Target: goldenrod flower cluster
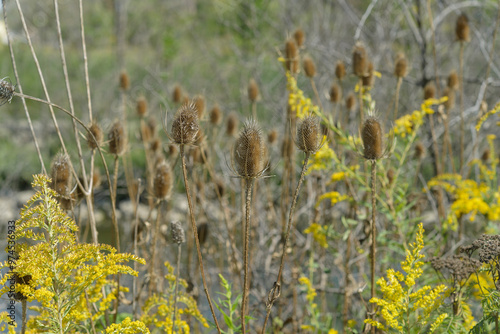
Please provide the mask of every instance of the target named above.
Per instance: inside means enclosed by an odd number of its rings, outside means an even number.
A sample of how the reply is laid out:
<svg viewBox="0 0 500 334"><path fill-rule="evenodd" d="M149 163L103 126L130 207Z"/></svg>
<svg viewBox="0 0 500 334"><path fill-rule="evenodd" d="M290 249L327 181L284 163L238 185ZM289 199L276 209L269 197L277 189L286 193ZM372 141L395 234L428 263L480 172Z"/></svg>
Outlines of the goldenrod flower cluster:
<svg viewBox="0 0 500 334"><path fill-rule="evenodd" d="M496 104L494 108L482 116L479 120L476 125L476 131L479 131L483 123L491 116L499 112L500 112L500 102Z"/></svg>
<svg viewBox="0 0 500 334"><path fill-rule="evenodd" d="M325 142L317 152L312 155L308 163L308 169L307 174L315 170L324 170L329 168L332 164L332 160L336 159L336 155L334 151L330 148L326 142L325 136L322 141Z"/></svg>
<svg viewBox="0 0 500 334"><path fill-rule="evenodd" d="M410 244L411 249L406 249L406 258L401 264L403 270L406 274L390 269L387 270L387 280L382 277L377 281L384 298L373 298L369 301L380 306L376 316L383 319L383 323L366 318L365 322L384 330L392 329L399 333L409 333L409 329L415 326L423 327L429 324L433 318L433 314L442 303L447 289L443 284L433 288L426 286L416 290L416 281L423 273L422 267L424 263L422 260L425 256L421 252L424 246L423 235L424 231L423 224L420 223L416 238L416 243ZM442 321L448 316L444 313L439 315L435 321L431 324L430 333L434 332L439 326Z"/></svg>
<svg viewBox="0 0 500 334"><path fill-rule="evenodd" d="M298 118L301 119L312 114L319 114L319 107L313 104L311 99L305 97L303 91L298 88L296 80L291 73L287 71L286 73L287 79L287 89L289 92L289 96L288 103L292 111L295 112Z"/></svg>
<svg viewBox="0 0 500 334"><path fill-rule="evenodd" d="M133 321L128 317L127 317L119 324L113 324L107 328L106 329L106 333L109 334L123 334L150 333L149 329L140 321Z"/></svg>
<svg viewBox="0 0 500 334"><path fill-rule="evenodd" d="M317 223L312 223L309 227L304 230L304 233L308 234L312 233L313 237L316 242L318 242L321 247L326 248L328 247L327 236L327 232L328 228L327 226L323 226Z"/></svg>
<svg viewBox="0 0 500 334"><path fill-rule="evenodd" d="M420 110L413 111L413 113L404 115L395 121L394 130L394 134L401 136L403 139L407 136L411 137L420 127L423 123L424 117L428 114L433 114L434 112L432 106L443 103L447 100L447 97L444 97L440 99L428 99L424 101L421 105Z"/></svg>

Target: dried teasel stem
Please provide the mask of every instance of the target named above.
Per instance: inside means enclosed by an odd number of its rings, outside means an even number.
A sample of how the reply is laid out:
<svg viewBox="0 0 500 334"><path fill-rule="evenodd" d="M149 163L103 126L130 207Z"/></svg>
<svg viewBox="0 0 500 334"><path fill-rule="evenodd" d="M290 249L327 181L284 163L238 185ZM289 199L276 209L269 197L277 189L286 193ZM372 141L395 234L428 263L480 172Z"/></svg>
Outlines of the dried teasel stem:
<svg viewBox="0 0 500 334"><path fill-rule="evenodd" d="M371 215L371 237L372 239L370 257L371 263L370 267L371 273L371 298L376 297L375 278L376 249L376 214L377 210L376 205L376 168L377 160L371 160L371 204L372 208ZM372 308L371 311L372 315L372 319L375 320L375 304L372 304ZM375 334L375 327L372 327L372 333Z"/></svg>
<svg viewBox="0 0 500 334"><path fill-rule="evenodd" d="M180 222L176 221L177 222L171 222L171 230L172 240L177 246L177 269L176 267L177 272L175 281L174 304L174 311L172 317L172 332L175 333L176 325L175 326L177 307L178 284L178 280L180 275L180 270L181 248L181 244L185 242L185 238L184 231L182 227Z"/></svg>
<svg viewBox="0 0 500 334"><path fill-rule="evenodd" d="M251 208L252 190L254 183L254 179L249 177L246 181L245 221L245 227L244 250L244 278L243 293L241 305L241 322L242 334L246 333L245 322L246 307L246 303L248 292L249 287L248 276L248 268L249 238Z"/></svg>

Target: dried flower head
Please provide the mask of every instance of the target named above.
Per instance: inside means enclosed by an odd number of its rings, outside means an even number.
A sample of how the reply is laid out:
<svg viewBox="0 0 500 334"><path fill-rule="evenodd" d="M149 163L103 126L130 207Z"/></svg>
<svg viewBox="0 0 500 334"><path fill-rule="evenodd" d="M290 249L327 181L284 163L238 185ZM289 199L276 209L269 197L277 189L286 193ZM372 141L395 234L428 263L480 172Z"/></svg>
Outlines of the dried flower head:
<svg viewBox="0 0 500 334"><path fill-rule="evenodd" d="M315 152L320 148L322 135L319 118L315 116L308 116L299 121L297 125L296 136L295 141L298 148L303 152L311 154Z"/></svg>
<svg viewBox="0 0 500 334"><path fill-rule="evenodd" d="M120 155L124 153L126 146L127 138L126 140L125 130L121 121L117 120L112 126L108 134L109 146L109 153L116 155Z"/></svg>
<svg viewBox="0 0 500 334"><path fill-rule="evenodd" d="M5 80L9 78L4 78L0 80L0 106L8 102L10 103L14 94L15 90L15 86L9 81Z"/></svg>
<svg viewBox="0 0 500 334"><path fill-rule="evenodd" d="M294 34L293 36L298 47L300 48L303 46L305 39L305 35L303 30L299 28L294 32Z"/></svg>
<svg viewBox="0 0 500 334"><path fill-rule="evenodd" d="M230 113L227 120L226 134L229 136L235 136L237 132L238 126L239 121L237 115L234 113Z"/></svg>
<svg viewBox="0 0 500 334"><path fill-rule="evenodd" d="M342 81L346 74L346 71L345 66L343 61L338 61L336 64L335 70L335 74L336 78L340 81Z"/></svg>
<svg viewBox="0 0 500 334"><path fill-rule="evenodd" d="M395 173L394 169L390 168L389 168L386 174L388 182L388 184L390 187L393 183L395 175Z"/></svg>
<svg viewBox="0 0 500 334"><path fill-rule="evenodd" d="M368 61L368 63L366 67L366 72L364 76L362 78L362 85L365 87L372 87L374 82L374 66L372 62L370 61Z"/></svg>
<svg viewBox="0 0 500 334"><path fill-rule="evenodd" d="M274 145L276 143L278 136L278 131L276 129L272 129L268 134L268 142L270 145Z"/></svg>
<svg viewBox="0 0 500 334"><path fill-rule="evenodd" d="M51 178L52 180L50 185L60 196L65 197L69 197L71 190L72 176L70 163L70 159L68 155L63 153L58 153L55 157L52 162L51 169Z"/></svg>
<svg viewBox="0 0 500 334"><path fill-rule="evenodd" d="M425 154L425 149L424 145L420 142L418 142L415 147L415 157L420 160L424 158Z"/></svg>
<svg viewBox="0 0 500 334"><path fill-rule="evenodd" d="M169 144L168 147L168 155L169 157L173 157L177 156L178 152L177 146L173 144Z"/></svg>
<svg viewBox="0 0 500 334"><path fill-rule="evenodd" d="M312 78L316 75L316 66L314 62L310 56L306 56L304 59L303 64L304 71L307 77Z"/></svg>
<svg viewBox="0 0 500 334"><path fill-rule="evenodd" d="M15 285L19 287L19 285L28 285L32 279L32 275L26 275L21 277L18 273L14 272L11 277L11 279L14 279L15 283ZM26 300L29 298L26 296L21 292L15 292L14 296L13 296L15 300L20 301Z"/></svg>
<svg viewBox="0 0 500 334"><path fill-rule="evenodd" d="M378 119L374 116L369 116L364 122L362 128L361 135L363 144L364 152L364 158L368 160L377 160L383 157L382 141L383 135L382 127Z"/></svg>
<svg viewBox="0 0 500 334"><path fill-rule="evenodd" d="M454 255L444 258L439 258L435 257L430 259L431 266L437 271L450 276L450 278L456 282L466 280L482 266L481 262L473 258L465 257L462 255Z"/></svg>
<svg viewBox="0 0 500 334"><path fill-rule="evenodd" d="M126 71L122 71L120 74L120 88L123 90L128 90L130 87L130 80L127 72Z"/></svg>
<svg viewBox="0 0 500 334"><path fill-rule="evenodd" d="M245 122L245 123L234 146L233 153L233 168L236 174L241 177L247 179L256 178L262 176L266 168L264 164L265 162L266 148L265 148L261 130L256 122L252 120Z"/></svg>
<svg viewBox="0 0 500 334"><path fill-rule="evenodd" d="M202 119L203 115L205 111L205 98L201 95L197 95L194 99L195 108L196 108L198 115L198 119Z"/></svg>
<svg viewBox="0 0 500 334"><path fill-rule="evenodd" d="M443 97L447 97L447 99L443 104L447 111L451 110L455 105L455 93L453 90L448 87L446 87L443 92Z"/></svg>
<svg viewBox="0 0 500 334"><path fill-rule="evenodd" d="M96 121L94 120L88 127L90 131L91 135L89 134L87 137L87 143L90 149L95 149L101 146L103 139L103 133L100 127Z"/></svg>
<svg viewBox="0 0 500 334"><path fill-rule="evenodd" d="M449 75L447 79L447 87L453 90L458 90L459 84L459 80L457 72L454 69Z"/></svg>
<svg viewBox="0 0 500 334"><path fill-rule="evenodd" d="M402 78L406 76L407 74L407 61L406 57L404 53L400 52L401 53L398 53L396 57L395 68L394 73L397 78Z"/></svg>
<svg viewBox="0 0 500 334"><path fill-rule="evenodd" d="M155 138L151 141L150 146L150 150L155 153L159 151L162 147L162 144L159 138Z"/></svg>
<svg viewBox="0 0 500 334"><path fill-rule="evenodd" d="M211 109L210 114L210 123L213 125L219 125L222 119L222 114L219 106L217 104Z"/></svg>
<svg viewBox="0 0 500 334"><path fill-rule="evenodd" d="M206 241L208 237L209 231L208 224L206 223L201 223L197 228L197 232L199 240L200 245L203 245Z"/></svg>
<svg viewBox="0 0 500 334"><path fill-rule="evenodd" d="M352 55L353 73L360 78L364 77L366 75L367 59L366 51L364 45L360 42L359 41L355 44Z"/></svg>
<svg viewBox="0 0 500 334"><path fill-rule="evenodd" d="M140 117L144 117L147 113L148 105L146 100L144 96L140 96L137 101L136 108L137 113L139 116Z"/></svg>
<svg viewBox="0 0 500 334"><path fill-rule="evenodd" d="M180 245L180 244L185 242L185 234L181 224L179 221L172 221L170 227L171 225L171 231L172 241L177 244Z"/></svg>
<svg viewBox="0 0 500 334"><path fill-rule="evenodd" d="M171 132L170 136L174 143L181 145L187 145L192 143L195 141L199 131L198 114L195 103L188 103L182 105L178 110L173 120L172 125Z"/></svg>
<svg viewBox="0 0 500 334"><path fill-rule="evenodd" d="M161 200L166 199L170 196L173 184L173 178L172 171L169 165L164 161L157 165L156 169L153 183L154 187L154 197Z"/></svg>
<svg viewBox="0 0 500 334"><path fill-rule="evenodd" d="M330 89L329 96L331 102L334 103L338 103L342 98L342 91L340 87L337 83L333 83Z"/></svg>
<svg viewBox="0 0 500 334"><path fill-rule="evenodd" d="M255 80L253 79L254 78L250 79L248 87L248 96L251 102L255 102L258 100L259 96L259 88Z"/></svg>
<svg viewBox="0 0 500 334"><path fill-rule="evenodd" d="M435 86L433 82L430 82L426 84L424 88L424 100L435 98L436 90Z"/></svg>
<svg viewBox="0 0 500 334"><path fill-rule="evenodd" d="M490 149L486 148L483 152L481 156L481 159L483 163L487 163L490 159L490 154L491 156Z"/></svg>
<svg viewBox="0 0 500 334"><path fill-rule="evenodd" d="M184 96L181 86L177 84L178 85L175 85L172 96L173 102L177 104L181 103L183 100L183 94Z"/></svg>
<svg viewBox="0 0 500 334"><path fill-rule="evenodd" d="M353 112L356 107L356 99L353 92L350 92L346 98L346 106L347 110Z"/></svg>
<svg viewBox="0 0 500 334"><path fill-rule="evenodd" d="M457 40L461 42L468 42L470 39L470 35L469 37L470 30L467 16L465 14L461 14L457 19L456 23L456 27L455 31Z"/></svg>
<svg viewBox="0 0 500 334"><path fill-rule="evenodd" d="M298 49L296 43L293 39L288 39L285 46L286 62L286 69L292 73L298 73L299 69L299 56Z"/></svg>

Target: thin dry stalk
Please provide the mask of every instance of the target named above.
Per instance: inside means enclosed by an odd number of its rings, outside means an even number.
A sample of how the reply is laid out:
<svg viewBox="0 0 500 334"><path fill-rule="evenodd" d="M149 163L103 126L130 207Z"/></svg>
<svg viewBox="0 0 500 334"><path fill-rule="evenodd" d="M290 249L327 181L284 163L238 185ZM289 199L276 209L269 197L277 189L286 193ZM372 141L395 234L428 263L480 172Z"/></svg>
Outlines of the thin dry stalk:
<svg viewBox="0 0 500 334"><path fill-rule="evenodd" d="M134 238L133 243L134 255L138 257L138 231L139 221L138 210L135 210L134 225ZM132 307L134 318L135 320L137 317L137 305L138 307L137 298L137 285L138 279L137 281L138 276L134 276L132 288L133 288L133 296ZM142 180L138 179L136 199L136 202L139 203L141 191L141 186ZM137 265L138 265L136 261L134 261L134 271L137 271Z"/></svg>
<svg viewBox="0 0 500 334"><path fill-rule="evenodd" d="M403 77L398 77L398 79L396 89L395 106L394 112L394 116L393 121L394 121L397 119L398 111L399 97L400 89L402 82Z"/></svg>
<svg viewBox="0 0 500 334"><path fill-rule="evenodd" d="M249 236L251 209L252 190L254 183L254 178L246 178L246 193L245 210L245 214L244 253L244 278L243 293L241 307L241 322L242 334L246 333L245 322L245 314L246 302L249 288L248 283L248 254L249 240Z"/></svg>
<svg viewBox="0 0 500 334"><path fill-rule="evenodd" d="M157 204L157 215L154 227L154 233L152 243L152 253L150 263L149 273L150 275L149 296L152 296L152 292L156 291L155 285L156 281L156 269L155 265L156 259L156 250L158 242L158 236L160 233L160 222L161 218L162 206L163 201L160 199Z"/></svg>
<svg viewBox="0 0 500 334"><path fill-rule="evenodd" d="M463 68L463 64L464 48L465 44L464 41L460 41L459 67L459 79L460 101L460 162L458 170L460 174L463 172L464 162L464 139L465 135L464 110L464 101Z"/></svg>
<svg viewBox="0 0 500 334"><path fill-rule="evenodd" d="M283 245L283 249L281 257L280 265L276 281L268 296L268 300L266 304L266 315L261 333L264 334L270 314L272 308L274 303L279 297L281 293L281 278L285 260L286 254L287 245L293 220L293 216L299 192L301 186L308 168L308 164L310 153L306 152L306 154L302 168L301 174L296 188L294 194L291 205L289 213L288 222L286 230L285 239Z"/></svg>
<svg viewBox="0 0 500 334"><path fill-rule="evenodd" d="M204 272L202 255L200 250L200 246L198 236L193 207L192 201L189 189L189 185L187 177L186 159L184 149L184 144L179 144L182 168L186 194L190 215L191 224L193 235L196 245L197 252L198 256L200 273L201 275L205 294L207 298L210 308L218 333L221 334L221 332L214 310L208 290L205 277L205 272Z"/></svg>
<svg viewBox="0 0 500 334"><path fill-rule="evenodd" d="M372 208L371 219L371 234L372 240L370 254L371 266L370 264L371 276L371 299L375 297L376 293L375 284L375 274L376 252L376 211L377 213L376 204L376 165L377 161L372 159L371 164L371 204ZM375 322L375 305L373 302L371 305L371 317ZM375 328L376 327L372 326L372 334L375 334Z"/></svg>
<svg viewBox="0 0 500 334"><path fill-rule="evenodd" d="M172 320L172 329L173 333L175 333L176 325L175 326L177 307L178 286L178 279L180 275L180 271L181 249L181 245L179 242L177 249L177 271L175 283L174 302L174 310Z"/></svg>
<svg viewBox="0 0 500 334"><path fill-rule="evenodd" d="M23 298L22 301L22 323L21 334L25 334L26 333L27 317L27 300Z"/></svg>

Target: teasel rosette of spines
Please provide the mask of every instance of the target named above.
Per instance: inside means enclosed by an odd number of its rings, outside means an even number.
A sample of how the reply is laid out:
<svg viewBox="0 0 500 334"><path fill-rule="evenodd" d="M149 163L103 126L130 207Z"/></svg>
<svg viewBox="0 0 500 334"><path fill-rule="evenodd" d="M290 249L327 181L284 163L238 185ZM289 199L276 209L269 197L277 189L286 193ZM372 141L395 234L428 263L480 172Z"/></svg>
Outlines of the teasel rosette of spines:
<svg viewBox="0 0 500 334"><path fill-rule="evenodd" d="M248 274L249 270L248 265L248 261L250 238L251 209L252 191L255 179L262 177L267 168L266 163L266 157L267 151L261 129L255 120L247 120L236 141L233 147L232 160L233 170L237 176L243 179L246 185L245 215L244 240L244 275L243 292L241 306L241 314L240 312L242 333L246 333L245 321L249 279Z"/></svg>
<svg viewBox="0 0 500 334"><path fill-rule="evenodd" d="M370 223L371 231L370 265L371 273L371 298L375 298L375 274L376 252L376 169L377 161L384 156L383 143L383 130L379 120L376 116L370 115L364 122L362 126L361 135L363 146L363 157L371 163L371 219ZM375 318L375 308L373 303L370 312L371 312L373 321ZM372 333L375 334L375 327L372 327Z"/></svg>
<svg viewBox="0 0 500 334"><path fill-rule="evenodd" d="M459 59L459 75L458 82L460 97L460 138L459 173L463 173L464 163L465 128L464 101L464 83L463 79L464 65L464 53L465 43L470 41L470 30L467 16L465 14L461 14L457 19L455 32L457 40L460 42Z"/></svg>
<svg viewBox="0 0 500 334"><path fill-rule="evenodd" d="M204 289L214 322L218 332L220 334L221 332L207 286L203 264L203 260L200 247L197 231L194 209L191 196L187 174L185 146L193 144L197 137L200 128L198 122L198 112L195 103L184 103L178 110L173 118L170 132L164 127L165 132L172 141L179 146L179 152L181 160L181 165L186 195L188 203L189 213L191 224L191 228L197 251L199 267Z"/></svg>
<svg viewBox="0 0 500 334"><path fill-rule="evenodd" d="M396 55L395 67L394 70L394 74L397 79L396 92L395 102L394 115L393 120L395 121L397 119L399 102L399 97L400 89L402 82L403 78L406 77L408 70L408 63L406 57L404 53L401 52Z"/></svg>
<svg viewBox="0 0 500 334"><path fill-rule="evenodd" d="M280 264L276 281L275 282L268 295L268 299L266 303L267 312L262 331L261 333L264 334L272 307L279 296L281 292L281 278L285 260L287 246L293 222L293 216L300 188L306 174L309 159L311 155L318 151L322 144L322 134L319 117L310 115L300 120L297 124L295 142L299 150L305 153L305 157L297 186L294 192L289 212Z"/></svg>

